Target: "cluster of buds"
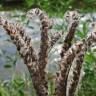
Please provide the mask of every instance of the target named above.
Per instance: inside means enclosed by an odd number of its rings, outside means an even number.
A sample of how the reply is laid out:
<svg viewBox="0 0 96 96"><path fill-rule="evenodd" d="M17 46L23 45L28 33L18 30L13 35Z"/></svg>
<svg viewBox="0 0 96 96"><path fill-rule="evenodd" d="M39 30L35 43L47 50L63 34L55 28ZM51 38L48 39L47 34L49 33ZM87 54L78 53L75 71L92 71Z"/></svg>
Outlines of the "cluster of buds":
<svg viewBox="0 0 96 96"><path fill-rule="evenodd" d="M32 22L33 19L35 15L36 16L40 19L41 26L42 25L40 29L41 29L41 32L40 49L37 55L36 53L32 41L31 37L26 34L25 30L20 24L11 22L6 19L2 17L0 17L0 25L2 25L6 31L7 33L11 38L13 42L16 46L18 51L22 58L23 58L24 62L28 68L30 75L32 79L33 85L36 91L37 96L48 96L48 81L46 78L47 74L45 70L46 66L48 63L48 53L49 48L54 46L54 45L64 34L64 30L61 31L56 33L51 36L48 35L49 29L52 28L52 23L51 19L49 19L46 13L41 10L37 8L33 9L32 9L26 13L29 20L30 18ZM61 59L58 65L60 66L60 69L58 75L57 74L55 84L56 86L54 94L56 96L74 96L75 92L79 82L82 66L82 65L84 61L84 57L87 51L91 46L94 41L96 44L96 25L94 22L92 32L90 32L86 38L83 38L83 40L79 41L74 44L73 41L77 26L78 26L80 18L78 13L75 11L67 11L65 15L65 19L68 23L68 31L65 37L64 36L64 41L63 41L61 53L60 52Z"/></svg>

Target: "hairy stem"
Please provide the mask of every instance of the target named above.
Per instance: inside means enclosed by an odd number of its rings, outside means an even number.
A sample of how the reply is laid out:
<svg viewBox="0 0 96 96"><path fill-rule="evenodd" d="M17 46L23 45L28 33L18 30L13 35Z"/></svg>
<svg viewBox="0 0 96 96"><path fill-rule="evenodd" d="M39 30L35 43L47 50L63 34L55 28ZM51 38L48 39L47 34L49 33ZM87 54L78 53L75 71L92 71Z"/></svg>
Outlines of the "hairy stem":
<svg viewBox="0 0 96 96"><path fill-rule="evenodd" d="M77 53L78 54L81 50L84 42L79 42L75 44L70 48L69 49L65 54L60 63L60 73L58 77L57 78L56 87L56 91L55 92L56 96L66 96L66 87L67 83L66 85L67 81L67 77L72 63Z"/></svg>
<svg viewBox="0 0 96 96"><path fill-rule="evenodd" d="M84 56L85 54L83 53L86 53L82 51L80 52L79 52L75 58L74 62L73 60L74 66L72 70L71 68L68 78L69 76L69 80L67 80L67 87L66 92L66 96L74 96L75 94L76 89L79 82L81 72L82 66L84 60ZM71 74L71 79L70 76L70 72Z"/></svg>
<svg viewBox="0 0 96 96"><path fill-rule="evenodd" d="M38 16L41 22L41 38L40 51L38 55L39 59L38 58L39 65L38 65L40 73L41 81L40 81L43 86L44 86L45 90L43 91L46 91L46 94L42 94L42 96L47 96L48 94L47 90L48 92L48 87L46 78L46 74L45 69L48 62L48 56L49 42L48 31L50 27L50 22L48 17L44 12L37 8L36 8L32 10L30 10L27 14L28 18L31 18L32 19L33 14L34 16Z"/></svg>
<svg viewBox="0 0 96 96"><path fill-rule="evenodd" d="M65 54L61 61L60 66L60 73L58 77L57 76L57 80L56 85L57 83L56 87L56 91L55 92L56 96L66 96L66 89L68 77L70 69L72 65L72 63L74 59L77 55L77 54L82 55L79 59L80 60L77 59L76 64L77 64L79 60L81 62L78 63L82 62L81 63L82 66L83 58L83 57L85 53L91 45L93 43L91 42L96 42L96 33L95 29L96 31L96 27L91 33L90 31L90 35L89 33L86 39L81 41L82 42L75 44L77 45L74 45L71 47L69 49ZM77 65L76 71L77 69L78 71L79 73L77 74L80 74L80 70L82 68L79 67ZM83 53L84 54L79 54L80 51L82 53L82 49L83 51L84 49ZM76 74L73 76L76 77ZM79 71L78 68L79 68L80 68ZM74 94L74 89L73 92ZM71 96L70 94L69 96Z"/></svg>
<svg viewBox="0 0 96 96"><path fill-rule="evenodd" d="M38 62L38 60L35 52L32 46L32 43L31 42L24 39L25 38L27 37L24 35L20 36L22 35L20 33L22 29L20 30L18 26L17 25L17 24L12 23L2 18L0 18L0 25L2 25L6 31L9 36L10 34L11 39L12 39L14 44L16 45L17 49L19 52L21 56L22 57L23 57L24 62L28 68L29 71L31 76L34 87L36 90L37 95L40 96L47 96L46 93L47 93L44 84L43 86L41 82L41 78L40 71L38 65L39 65Z"/></svg>
<svg viewBox="0 0 96 96"><path fill-rule="evenodd" d="M72 41L74 38L74 37L76 30L77 25L78 27L79 21L79 17L77 12L75 11L70 11L66 13L66 15L65 19L69 19L67 21L69 22L68 31L68 32L64 40L61 53L61 55L60 53L61 57L62 59L67 50L71 47L72 43Z"/></svg>

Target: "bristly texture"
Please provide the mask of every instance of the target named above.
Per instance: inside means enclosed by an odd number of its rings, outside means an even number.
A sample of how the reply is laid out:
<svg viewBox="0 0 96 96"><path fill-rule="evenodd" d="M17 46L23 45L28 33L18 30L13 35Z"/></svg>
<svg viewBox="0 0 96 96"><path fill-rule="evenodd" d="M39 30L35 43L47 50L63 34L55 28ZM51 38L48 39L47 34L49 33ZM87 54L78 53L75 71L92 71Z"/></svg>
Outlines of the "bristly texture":
<svg viewBox="0 0 96 96"><path fill-rule="evenodd" d="M47 96L48 92L47 94L47 90L45 86L46 85L43 81L43 85L41 82L42 79L45 79L41 77L39 66L38 59L34 50L32 46L31 38L30 38L24 33L23 33L24 31L22 27L21 28L19 24L15 24L11 22L9 22L9 21L2 18L0 18L0 25L3 25L4 28L7 32L9 36L10 34L11 39L12 39L14 44L16 45L17 49L22 57L23 57L24 61L24 62L27 66L31 76L34 87L36 90L38 96Z"/></svg>
<svg viewBox="0 0 96 96"><path fill-rule="evenodd" d="M82 66L84 59L84 55L85 55L83 51L82 51L78 53L73 62L74 67L73 65L70 69L69 75L67 81L66 94L66 96L74 96L75 94L75 92L77 88L77 86L79 83L81 72ZM73 68L72 69L72 67L73 67Z"/></svg>
<svg viewBox="0 0 96 96"><path fill-rule="evenodd" d="M3 25L4 28L13 41L14 44L16 45L17 49L22 57L23 57L24 62L28 68L29 71L33 82L35 88L37 88L39 84L36 83L39 83L39 79L38 79L39 77L38 74L39 76L38 72L37 59L34 49L33 50L32 45L30 45L28 46L24 41L22 38L24 37L22 36L21 38L20 32L22 29L22 28L19 30L18 31L19 26L17 26L17 24L12 23L2 18L0 18L0 25Z"/></svg>
<svg viewBox="0 0 96 96"><path fill-rule="evenodd" d="M50 47L53 47L57 41L61 38L64 33L63 31L59 31L61 32L57 32L53 34L50 38L51 39L50 42Z"/></svg>
<svg viewBox="0 0 96 96"><path fill-rule="evenodd" d="M38 56L37 56L32 44L31 38L26 34L25 30L22 26L17 23L13 23L9 21L4 18L0 17L0 25L2 25L6 31L8 35L10 35L11 38L13 42L16 46L21 56L24 60L24 62L28 68L29 71L31 76L34 87L36 91L37 96L48 96L48 86L46 78L46 74L45 69L48 62L48 50L50 46L49 46L51 43L51 48L63 34L63 33L61 34L57 33L57 34L51 37L51 41L49 41L48 32L49 28L53 27L52 26L52 23L48 17L44 12L37 8L36 8L29 11L28 10L27 16L28 18L33 20L34 18L32 17L37 16L38 16L40 20L42 26L41 27L41 39L40 50ZM88 34L87 38L80 41L74 44L72 44L73 38L74 40L74 36L76 29L76 28L79 22L79 17L77 12L75 11L70 11L66 13L66 18L65 18L69 25L68 30L68 32L63 43L63 46L61 54L60 68L60 72L56 78L56 85L55 96L74 96L79 80L82 66L84 60L84 56L86 52L91 46L94 41L96 44L96 23L93 24L93 30ZM68 82L68 78L70 77L70 72L72 72L72 75L70 80ZM74 62L74 65L73 70L71 70L73 64ZM70 85L67 84L69 83Z"/></svg>
<svg viewBox="0 0 96 96"><path fill-rule="evenodd" d="M10 34L11 39L12 39L14 44L16 44L17 49L23 58L26 58L24 59L25 61L24 60L25 64L29 62L32 62L37 61L37 57L34 50L32 46L32 44L31 40L28 39L28 41L27 38L29 38L27 35L22 35L23 34L24 34L23 31L24 33L23 29L24 31L23 27L18 26L18 24L7 21L9 20L3 19L1 16L0 21L0 25L3 25L4 28L8 34L9 36ZM33 66L28 64L28 66L32 67ZM21 33L21 32L23 33L21 34ZM25 40L24 38L26 38Z"/></svg>
<svg viewBox="0 0 96 96"><path fill-rule="evenodd" d="M55 91L56 96L66 96L66 91L67 79L70 68L73 61L77 53L78 54L82 49L82 45L83 47L84 42L79 42L77 43L71 46L73 47L69 48L69 49L65 54L60 63L60 73L58 77L57 76L56 87L56 93Z"/></svg>
<svg viewBox="0 0 96 96"><path fill-rule="evenodd" d="M76 90L78 82L80 77L80 72L82 67L83 59L84 61L84 56L87 50L89 49L93 42L96 42L96 26L93 31L88 34L88 36L85 40L81 41L81 44L80 45L76 47L76 46L72 48L73 47L69 48L69 49L65 54L61 61L60 66L60 73L58 77L57 78L56 86L56 90L55 92L56 96L74 96L74 94ZM68 77L70 69L74 60L75 64L75 66L76 66L74 70L73 71L73 76L74 77L70 78L74 80L72 81L69 89L69 92L66 94L67 85L68 81ZM75 48L76 50L73 49Z"/></svg>
<svg viewBox="0 0 96 96"><path fill-rule="evenodd" d="M84 63L84 58L85 54L88 50L88 48L89 50L93 42L96 42L96 24L95 23L91 24L93 25L92 29L93 27L93 31L89 33L83 46L83 49L78 53L73 62L74 64L74 66L72 70L69 71L71 71L71 75L72 75L69 82L67 79L67 83L71 83L69 84L71 85L67 84L66 96L74 96L75 94L75 92L79 82L81 72L83 61Z"/></svg>
<svg viewBox="0 0 96 96"><path fill-rule="evenodd" d="M41 27L41 38L40 51L38 55L39 57L38 61L39 63L39 67L41 79L40 83L41 82L43 84L47 91L48 89L46 78L45 75L46 77L45 68L48 62L48 56L49 42L48 31L51 26L51 23L48 17L44 12L37 8L36 8L32 10L30 10L27 14L28 18L29 18L33 19L30 17L33 17L33 15L36 16L38 16L40 20L42 26ZM42 87L41 88L42 90Z"/></svg>
<svg viewBox="0 0 96 96"><path fill-rule="evenodd" d="M74 39L75 32L76 30L77 25L78 27L79 22L79 18L80 18L77 12L75 11L69 11L65 14L65 18L69 25L68 28L68 32L64 40L62 49L61 54L60 54L62 59L60 60L62 61L63 58L66 58L66 55L65 57L63 56L67 54L67 49L68 51L70 47L71 47L73 39ZM63 71L66 72L64 74L67 76L62 78L66 80L62 81L66 83L65 84L63 83L63 88L60 89L60 88L56 88L56 92L57 90L56 94L58 94L57 96L61 95L60 96L61 96L65 95L63 96L66 96L66 89L67 77L71 66L72 62L73 61L75 57L74 55L73 58L74 56L73 60L72 58L70 58L70 55L69 53L68 59L69 57L70 59L71 60L67 60L63 61L67 64L65 64L62 66L66 69L63 70L65 70L67 71ZM58 87L59 86L60 87L62 84L59 83L61 82L59 79L57 86ZM61 61L60 65L60 69L61 68L60 71L62 68L61 69L62 64L63 64ZM62 94L62 95L59 94L60 92L58 91L62 90L61 94ZM59 77L61 76L57 77L57 78L61 79ZM61 71L61 74L64 72ZM66 63L68 62L68 64ZM70 61L70 64L69 62ZM68 67L70 68L67 68Z"/></svg>
<svg viewBox="0 0 96 96"><path fill-rule="evenodd" d="M67 50L71 47L72 43L72 41L74 38L75 33L76 29L77 25L78 27L80 16L79 18L79 14L75 11L69 11L65 13L65 18L68 23L68 32L64 40L61 53L61 59L63 57Z"/></svg>

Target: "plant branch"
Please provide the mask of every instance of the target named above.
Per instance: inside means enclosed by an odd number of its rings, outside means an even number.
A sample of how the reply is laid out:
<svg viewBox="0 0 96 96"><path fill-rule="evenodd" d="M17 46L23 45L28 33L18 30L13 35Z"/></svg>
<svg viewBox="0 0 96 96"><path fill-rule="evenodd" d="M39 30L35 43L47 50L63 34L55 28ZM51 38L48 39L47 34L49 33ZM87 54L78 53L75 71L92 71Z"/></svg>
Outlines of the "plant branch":
<svg viewBox="0 0 96 96"><path fill-rule="evenodd" d="M70 84L71 83L68 87L68 84L67 85L67 89L69 90L66 90L67 94L67 96L74 96L75 94L76 89L79 82L81 72L82 66L84 59L85 53L89 50L91 46L94 41L96 42L96 31L95 33L96 27L95 28L96 25L94 25L93 33L92 31L90 34L89 33L86 39L86 41L84 45L83 46L83 50L82 48L81 52L78 53L73 62L75 67L74 66L73 70L69 70L71 71L72 74L73 72L73 76L70 80ZM67 83L69 83L68 79L67 82Z"/></svg>
<svg viewBox="0 0 96 96"><path fill-rule="evenodd" d="M2 18L0 18L0 25L2 25L6 31L9 36L10 34L11 39L12 39L14 44L16 45L17 49L22 57L23 57L24 61L24 62L28 68L29 71L31 76L34 87L36 90L38 96L47 96L46 94L47 92L44 85L42 85L41 80L40 71L38 65L38 60L35 52L32 46L32 42L31 44L29 40L27 43L27 40L23 39L27 37L24 35L20 36L22 35L20 33L22 29L20 30L18 26L17 25L17 24L12 23Z"/></svg>
<svg viewBox="0 0 96 96"><path fill-rule="evenodd" d="M56 87L56 91L55 92L56 96L66 96L66 84L67 82L66 81L70 68L73 61L77 53L78 54L82 49L82 47L84 42L79 42L77 43L73 45L71 45L73 46L69 48L69 49L65 54L60 63L60 73L58 77L57 78Z"/></svg>
<svg viewBox="0 0 96 96"><path fill-rule="evenodd" d="M70 11L66 13L65 18L68 23L69 21L68 32L64 40L61 53L61 55L60 53L61 57L62 59L67 50L71 47L72 43L72 41L74 38L75 33L76 29L77 25L78 27L79 21L79 16L77 12L75 11Z"/></svg>
<svg viewBox="0 0 96 96"><path fill-rule="evenodd" d="M33 14L34 16L38 16L40 20L41 24L41 39L40 50L39 55L38 53L39 59L38 58L39 65L38 66L40 71L41 81L39 81L43 84L41 85L44 85L46 91L48 91L48 87L45 75L46 75L45 68L48 62L48 56L49 42L48 31L51 25L49 24L51 24L49 18L48 17L44 12L37 8L36 8L32 10L30 10L27 14L28 18L31 18L32 19ZM47 92L45 95L41 95L43 96L47 96L48 94Z"/></svg>
<svg viewBox="0 0 96 96"><path fill-rule="evenodd" d="M61 38L64 33L63 31L59 31L61 32L57 32L53 34L50 38L51 39L50 42L50 47L53 47L57 41Z"/></svg>
<svg viewBox="0 0 96 96"><path fill-rule="evenodd" d="M70 68L72 65L72 63L74 59L77 55L78 54L79 54L78 57L80 55L79 52L82 52L82 50L85 50L83 54L81 54L82 56L83 57L83 56L88 49L94 41L95 43L96 41L96 27L92 32L91 31L89 35L88 33L88 37L84 40L78 43L77 43L71 47L69 49L65 54L63 58L61 59L60 68L60 73L58 77L57 78L56 87L56 91L55 92L56 96L66 96L66 89L68 77L70 69ZM79 58L79 60L82 60L79 62L83 63L83 60L82 59L84 58ZM79 73L80 70L78 70L78 65L76 71L77 69ZM77 60L77 62L76 65L78 62ZM69 96L71 96L70 94Z"/></svg>
<svg viewBox="0 0 96 96"><path fill-rule="evenodd" d="M84 60L84 55L86 55L84 54L85 52L82 51L78 53L73 62L73 65L74 65L73 69L70 69L69 76L68 76L68 80L67 80L67 89L66 89L66 96L74 96L75 95L75 92L80 79L80 74L81 74L82 65ZM71 73L71 76L70 76ZM71 77L71 78L70 78Z"/></svg>

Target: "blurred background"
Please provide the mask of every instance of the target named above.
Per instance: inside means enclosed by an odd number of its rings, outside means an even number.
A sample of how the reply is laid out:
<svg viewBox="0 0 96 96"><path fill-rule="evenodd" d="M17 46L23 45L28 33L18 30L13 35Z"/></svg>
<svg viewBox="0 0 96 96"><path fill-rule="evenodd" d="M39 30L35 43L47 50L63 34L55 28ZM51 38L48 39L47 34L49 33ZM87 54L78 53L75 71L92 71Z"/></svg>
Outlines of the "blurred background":
<svg viewBox="0 0 96 96"><path fill-rule="evenodd" d="M73 10L75 9L80 11L81 12L91 12L95 11L96 7L96 0L55 0L57 1L53 0L0 0L0 10L13 10L15 9L24 10L24 11L34 7L38 7L45 10L46 11L48 11L48 13L53 15L53 13L57 15L57 13L60 15L64 14L65 11L69 9L73 9Z"/></svg>
<svg viewBox="0 0 96 96"><path fill-rule="evenodd" d="M39 50L40 40L40 23L38 19L36 17L33 21L29 21L27 17L26 19L26 12L32 8L39 8L45 11L49 15L50 19L52 19L54 23L54 25L51 31L53 33L63 30L66 32L67 31L66 24L66 23L63 18L64 17L64 13L69 10L75 10L79 12L81 17L79 25L76 31L75 39L74 42L86 37L86 34L92 30L90 23L96 21L96 0L0 0L0 16L7 17L9 20L23 24L28 35L29 34L32 38L33 44L36 50ZM9 36L7 35L5 30L0 25L0 96L36 96L35 93L35 91L31 83L30 77L28 71L26 67L23 63L24 63L22 59L19 55L14 44L12 42ZM82 77L82 81L80 84L80 88L78 88L78 93L77 91L76 96L96 96L96 44L93 44L92 48L87 52L83 66ZM58 72L58 63L60 59L59 53L60 53L61 46L63 39L62 37L55 45L49 54L49 63L46 69L46 70L49 74L48 73L49 81L49 85L48 83L49 89L49 95L52 96L52 95L54 91L54 85L52 80L49 79L52 78L53 74L54 76L57 70Z"/></svg>

